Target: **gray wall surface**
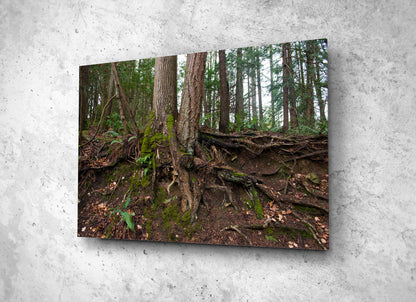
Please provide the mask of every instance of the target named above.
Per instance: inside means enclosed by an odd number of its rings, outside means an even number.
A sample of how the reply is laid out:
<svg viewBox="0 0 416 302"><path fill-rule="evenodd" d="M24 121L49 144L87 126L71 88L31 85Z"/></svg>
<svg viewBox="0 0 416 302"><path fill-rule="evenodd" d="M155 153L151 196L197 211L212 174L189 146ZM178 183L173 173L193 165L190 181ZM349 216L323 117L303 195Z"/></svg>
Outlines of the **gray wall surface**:
<svg viewBox="0 0 416 302"><path fill-rule="evenodd" d="M416 1L265 1L190 1L17 1L1 0L0 5L0 132L0 301L233 301L416 301L416 81ZM87 64L310 39L329 38L330 131L330 250L325 252L296 250L223 247L76 238L77 191L78 66Z"/></svg>

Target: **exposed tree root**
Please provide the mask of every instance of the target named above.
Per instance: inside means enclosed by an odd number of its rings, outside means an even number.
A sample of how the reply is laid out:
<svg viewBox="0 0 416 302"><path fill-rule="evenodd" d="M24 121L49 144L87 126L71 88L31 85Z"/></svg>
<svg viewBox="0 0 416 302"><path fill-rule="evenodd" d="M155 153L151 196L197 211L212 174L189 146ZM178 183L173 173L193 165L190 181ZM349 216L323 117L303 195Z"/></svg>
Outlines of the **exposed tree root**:
<svg viewBox="0 0 416 302"><path fill-rule="evenodd" d="M241 231L237 225L231 225L229 226L228 226L220 230L220 232L227 230L230 230L235 231L245 238L249 244L250 245L252 245L252 241L242 232Z"/></svg>
<svg viewBox="0 0 416 302"><path fill-rule="evenodd" d="M227 207L228 205L232 205L237 212L238 210L238 208L234 202L233 199L231 190L226 186L212 185L208 185L210 186L205 186L205 189L222 190L224 190L228 198L229 203L227 204L224 198L223 206Z"/></svg>
<svg viewBox="0 0 416 302"><path fill-rule="evenodd" d="M306 181L302 181L303 188L304 187L307 191L307 192L314 196L327 200L329 199L328 195L324 194L317 190L312 188L308 185Z"/></svg>
<svg viewBox="0 0 416 302"><path fill-rule="evenodd" d="M295 212L293 210L291 214L301 221L308 229L317 243L323 250L327 250L322 244L319 239L317 235L317 230L309 223L298 214Z"/></svg>

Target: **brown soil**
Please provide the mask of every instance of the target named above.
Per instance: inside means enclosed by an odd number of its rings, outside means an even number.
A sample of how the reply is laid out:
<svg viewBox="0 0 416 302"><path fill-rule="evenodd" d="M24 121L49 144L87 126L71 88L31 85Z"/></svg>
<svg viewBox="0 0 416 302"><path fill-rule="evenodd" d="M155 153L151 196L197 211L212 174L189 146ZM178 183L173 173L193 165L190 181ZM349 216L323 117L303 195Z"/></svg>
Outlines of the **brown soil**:
<svg viewBox="0 0 416 302"><path fill-rule="evenodd" d="M239 183L227 181L209 173L205 179L206 188L194 222L190 223L189 211L181 212L181 195L177 183L171 184L169 194L167 190L173 179L171 164L162 161L157 170L154 199L151 193L151 184L143 180L144 167L135 163L132 149L135 139L124 138L123 142L110 144L111 139L101 136L96 140L82 147L80 151L79 178L78 236L103 238L228 245L312 249L329 249L328 192L328 157L326 152L315 152L327 149L327 137L292 137L293 141L302 142L292 146L267 148L259 152L251 152L244 148L218 148L225 164L239 172L255 177L265 187L276 196L274 201L256 189L263 211L263 218L257 218L255 209L248 206L251 200L248 189ZM264 145L271 141L266 132L265 138L252 139L256 144ZM229 203L229 196L225 190L217 187L229 187L233 203ZM129 229L125 217L130 217L133 224L133 230ZM310 172L319 177L319 183L311 181Z"/></svg>

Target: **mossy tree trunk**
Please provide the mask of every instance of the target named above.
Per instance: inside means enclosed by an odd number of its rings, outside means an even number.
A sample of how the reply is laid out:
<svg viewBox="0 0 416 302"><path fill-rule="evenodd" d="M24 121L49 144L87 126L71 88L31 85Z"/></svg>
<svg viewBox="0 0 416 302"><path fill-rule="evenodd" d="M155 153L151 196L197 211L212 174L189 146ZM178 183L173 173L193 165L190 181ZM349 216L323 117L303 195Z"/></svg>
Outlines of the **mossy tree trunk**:
<svg viewBox="0 0 416 302"><path fill-rule="evenodd" d="M194 149L197 144L199 129L199 121L204 90L204 80L205 64L207 53L197 53L188 55L186 64L184 86L182 97L180 113L175 124L176 97L177 71L177 62L176 57L168 57L156 58L155 63L154 97L153 100L153 117L150 124L146 129L144 141L150 139L149 136L155 136L157 132L162 132L169 143L169 150L174 170L177 172L179 180L178 182L182 196L182 211L189 209L191 212L191 220L195 219L197 211L202 194L200 187L200 183L192 169L192 165L188 166L183 164L187 158L192 162L193 160ZM186 149L187 153L181 151L182 148ZM154 152L157 150L150 150Z"/></svg>
<svg viewBox="0 0 416 302"><path fill-rule="evenodd" d="M172 115L173 119L176 120L178 115L177 106L177 56L169 56L165 57L160 57L155 59L155 72L154 85L153 106L153 110L155 117L153 124L153 130L162 132L166 137L168 134L168 130L167 123L169 115Z"/></svg>

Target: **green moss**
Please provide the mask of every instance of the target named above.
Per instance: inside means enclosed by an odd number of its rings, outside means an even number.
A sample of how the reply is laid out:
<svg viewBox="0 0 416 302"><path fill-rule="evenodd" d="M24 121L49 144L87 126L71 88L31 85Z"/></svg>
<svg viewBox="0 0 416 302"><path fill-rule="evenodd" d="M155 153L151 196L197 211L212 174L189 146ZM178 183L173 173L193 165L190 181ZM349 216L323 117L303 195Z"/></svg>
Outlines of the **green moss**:
<svg viewBox="0 0 416 302"><path fill-rule="evenodd" d="M257 191L254 191L254 209L257 219L263 219L264 216L263 211L263 209L260 200L258 196Z"/></svg>
<svg viewBox="0 0 416 302"><path fill-rule="evenodd" d="M180 219L180 225L184 228L190 224L191 216L191 212L192 211L189 210L185 211L185 212Z"/></svg>
<svg viewBox="0 0 416 302"><path fill-rule="evenodd" d="M178 221L179 213L178 207L176 203L174 203L166 207L166 208L162 213L163 226L163 230L167 230L170 232L172 226L172 222L176 222Z"/></svg>
<svg viewBox="0 0 416 302"><path fill-rule="evenodd" d="M145 175L141 178L140 183L141 187L145 188L149 186L150 184L150 175Z"/></svg>
<svg viewBox="0 0 416 302"><path fill-rule="evenodd" d="M169 134L171 134L172 130L173 132L174 120L173 115L169 114L167 120L167 127L169 131ZM171 138L170 136L169 138Z"/></svg>
<svg viewBox="0 0 416 302"><path fill-rule="evenodd" d="M323 213L324 212L316 208L306 206L298 205L294 205L294 209L299 212L300 212L313 215L322 215Z"/></svg>
<svg viewBox="0 0 416 302"><path fill-rule="evenodd" d="M273 228L269 226L269 227L266 228L265 231L266 234L271 236L275 234L275 232Z"/></svg>
<svg viewBox="0 0 416 302"><path fill-rule="evenodd" d="M196 224L190 225L183 230L186 237L187 236L190 240L193 237L194 233L201 230L202 228L198 222Z"/></svg>
<svg viewBox="0 0 416 302"><path fill-rule="evenodd" d="M158 187L156 190L155 196L155 200L154 203L158 205L161 205L167 198L166 193L162 187Z"/></svg>
<svg viewBox="0 0 416 302"><path fill-rule="evenodd" d="M234 172L235 171L231 172L233 176L241 177L245 177L246 175L242 173Z"/></svg>
<svg viewBox="0 0 416 302"><path fill-rule="evenodd" d="M150 133L151 135L151 129L150 125L148 125L145 130L143 139L141 149L141 155L142 157L150 153L151 152L150 147L150 142L151 138Z"/></svg>
<svg viewBox="0 0 416 302"><path fill-rule="evenodd" d="M130 192L135 193L139 193L141 184L141 181L139 179L139 173L134 173L132 177L130 177L129 182L130 180L130 184L129 188Z"/></svg>

